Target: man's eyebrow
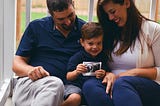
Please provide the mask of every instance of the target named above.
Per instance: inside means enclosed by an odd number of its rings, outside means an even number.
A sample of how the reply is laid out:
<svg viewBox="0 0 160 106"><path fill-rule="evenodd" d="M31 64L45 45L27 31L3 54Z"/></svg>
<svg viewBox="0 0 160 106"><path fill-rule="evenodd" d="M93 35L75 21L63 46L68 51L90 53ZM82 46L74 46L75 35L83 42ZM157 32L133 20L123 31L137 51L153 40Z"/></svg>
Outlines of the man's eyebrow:
<svg viewBox="0 0 160 106"><path fill-rule="evenodd" d="M71 13L66 17L62 17L56 19L62 20L69 17L73 15L73 12Z"/></svg>

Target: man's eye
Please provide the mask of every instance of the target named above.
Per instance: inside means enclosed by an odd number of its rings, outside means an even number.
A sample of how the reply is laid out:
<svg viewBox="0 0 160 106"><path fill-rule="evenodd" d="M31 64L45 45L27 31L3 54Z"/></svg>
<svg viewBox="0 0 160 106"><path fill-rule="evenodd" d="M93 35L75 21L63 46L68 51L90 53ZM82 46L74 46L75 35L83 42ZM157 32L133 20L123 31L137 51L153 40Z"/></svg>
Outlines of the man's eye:
<svg viewBox="0 0 160 106"><path fill-rule="evenodd" d="M65 19L63 18L58 18L59 21L63 21Z"/></svg>
<svg viewBox="0 0 160 106"><path fill-rule="evenodd" d="M69 15L68 18L72 17L73 15L73 13Z"/></svg>

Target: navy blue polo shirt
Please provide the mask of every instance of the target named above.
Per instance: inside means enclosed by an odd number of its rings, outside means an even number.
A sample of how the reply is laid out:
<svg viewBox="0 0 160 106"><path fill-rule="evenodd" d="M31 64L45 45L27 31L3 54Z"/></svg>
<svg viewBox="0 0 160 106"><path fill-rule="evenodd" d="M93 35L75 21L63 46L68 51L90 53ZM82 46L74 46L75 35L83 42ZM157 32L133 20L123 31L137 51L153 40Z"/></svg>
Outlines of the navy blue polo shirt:
<svg viewBox="0 0 160 106"><path fill-rule="evenodd" d="M66 38L63 36L61 32L54 28L54 22L51 16L43 18L35 20L30 23L26 29L23 35L17 51L16 54L17 55L25 57L30 57L28 65L29 64L33 66L41 66L51 74L49 75L60 77L64 82L66 78L67 67L67 64L70 57L75 53L80 50L81 46L79 40L81 37L81 28L82 26L85 22L82 20L76 17L75 26L71 31Z"/></svg>
<svg viewBox="0 0 160 106"><path fill-rule="evenodd" d="M110 71L107 65L107 63L108 59L106 53L105 55L104 51L100 52L96 57L93 57L89 54L82 48L81 50L71 57L68 63L68 64L67 68L68 72L75 70L78 64L85 62L83 61L88 62L102 62L101 70L102 69L104 69L106 71ZM81 88L84 82L85 81L89 78L90 78L92 77L88 77L81 75L79 75L77 79L73 81L68 82L70 85L70 83L75 85Z"/></svg>

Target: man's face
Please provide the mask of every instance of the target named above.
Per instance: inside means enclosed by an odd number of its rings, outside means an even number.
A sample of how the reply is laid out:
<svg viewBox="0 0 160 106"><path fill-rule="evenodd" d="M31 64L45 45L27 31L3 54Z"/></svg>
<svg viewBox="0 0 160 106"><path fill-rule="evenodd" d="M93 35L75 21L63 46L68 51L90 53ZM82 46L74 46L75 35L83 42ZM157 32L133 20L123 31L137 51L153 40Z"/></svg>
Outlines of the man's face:
<svg viewBox="0 0 160 106"><path fill-rule="evenodd" d="M68 9L65 10L60 12L58 11L54 11L53 13L53 17L56 27L60 30L64 30L69 31L73 28L75 21L76 15L75 14L75 10L73 6L74 5L69 5Z"/></svg>

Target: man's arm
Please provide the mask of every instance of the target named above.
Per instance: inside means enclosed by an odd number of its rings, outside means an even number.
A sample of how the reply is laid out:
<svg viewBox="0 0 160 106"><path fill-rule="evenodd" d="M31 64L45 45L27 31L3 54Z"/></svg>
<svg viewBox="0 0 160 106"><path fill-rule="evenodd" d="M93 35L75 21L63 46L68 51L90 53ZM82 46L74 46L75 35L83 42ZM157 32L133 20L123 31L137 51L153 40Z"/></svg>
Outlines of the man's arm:
<svg viewBox="0 0 160 106"><path fill-rule="evenodd" d="M28 71L32 69L34 67L30 65L28 65L28 60L29 58L28 57L16 56L15 57L13 61L13 64L12 69L16 74L16 75L21 77L26 76L28 76Z"/></svg>
<svg viewBox="0 0 160 106"><path fill-rule="evenodd" d="M28 65L28 59L29 59L28 57L16 56L15 57L13 61L13 66L12 68L14 72L15 72L17 76L23 77L28 76L30 79L35 80L39 79L46 76L49 76L49 74L45 69L44 70L42 66L32 67L34 66Z"/></svg>

